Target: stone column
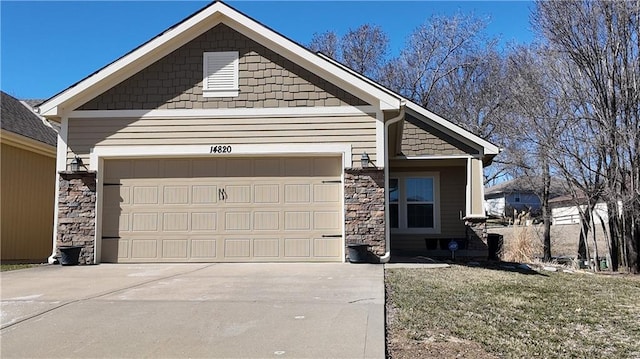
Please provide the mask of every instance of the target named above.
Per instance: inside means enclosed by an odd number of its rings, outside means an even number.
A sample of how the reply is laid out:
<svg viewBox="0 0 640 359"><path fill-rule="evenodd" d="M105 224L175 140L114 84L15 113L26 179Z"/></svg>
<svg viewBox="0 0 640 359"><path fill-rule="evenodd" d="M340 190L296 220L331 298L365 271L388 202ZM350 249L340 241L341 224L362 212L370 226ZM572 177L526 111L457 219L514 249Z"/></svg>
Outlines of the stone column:
<svg viewBox="0 0 640 359"><path fill-rule="evenodd" d="M57 247L64 246L83 246L80 256L80 264L94 264L96 212L96 172L72 172L64 171L60 173L58 209Z"/></svg>
<svg viewBox="0 0 640 359"><path fill-rule="evenodd" d="M385 214L384 169L357 169L353 168L345 170L345 224L346 244L364 243L370 245L373 253L380 256L386 252L385 237Z"/></svg>

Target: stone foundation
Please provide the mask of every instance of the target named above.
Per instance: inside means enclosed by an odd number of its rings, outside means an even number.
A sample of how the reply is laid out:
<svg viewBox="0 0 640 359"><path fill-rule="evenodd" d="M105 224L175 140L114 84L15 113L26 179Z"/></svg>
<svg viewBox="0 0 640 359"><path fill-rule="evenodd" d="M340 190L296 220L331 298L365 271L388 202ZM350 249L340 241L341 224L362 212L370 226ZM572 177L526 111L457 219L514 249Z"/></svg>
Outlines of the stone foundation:
<svg viewBox="0 0 640 359"><path fill-rule="evenodd" d="M80 264L94 264L95 238L96 210L96 172L60 172L58 207L57 247L64 246L83 246L80 256Z"/></svg>
<svg viewBox="0 0 640 359"><path fill-rule="evenodd" d="M465 219L466 233L468 244L468 250L483 251L487 251L487 236L486 221L483 217L482 219Z"/></svg>
<svg viewBox="0 0 640 359"><path fill-rule="evenodd" d="M345 191L345 224L346 244L368 244L372 253L381 257L386 252L385 239L385 214L384 169L345 169Z"/></svg>

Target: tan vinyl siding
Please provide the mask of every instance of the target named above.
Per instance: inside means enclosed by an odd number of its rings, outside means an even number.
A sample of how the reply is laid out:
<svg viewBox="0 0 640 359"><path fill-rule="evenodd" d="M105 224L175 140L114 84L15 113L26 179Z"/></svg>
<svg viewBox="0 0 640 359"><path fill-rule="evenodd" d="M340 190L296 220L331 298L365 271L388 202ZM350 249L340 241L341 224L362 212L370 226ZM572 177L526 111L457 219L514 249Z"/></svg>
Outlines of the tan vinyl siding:
<svg viewBox="0 0 640 359"><path fill-rule="evenodd" d="M360 161L361 153L366 152L370 155L372 162L376 161L376 119L366 115L361 116L280 118L226 119L101 119L69 119L69 143L68 162L77 154L81 156L85 164L89 165L89 157L90 149L95 146L166 145L200 145L223 144L228 145L251 144L312 144L351 143L354 164Z"/></svg>
<svg viewBox="0 0 640 359"><path fill-rule="evenodd" d="M202 109L235 108L299 107L366 105L364 101L330 83L280 55L237 32L224 24L220 24L102 94L82 105L79 110L165 109ZM224 51L238 51L239 55L239 91L238 96L218 98L203 97L203 52L222 52Z"/></svg>
<svg viewBox="0 0 640 359"><path fill-rule="evenodd" d="M6 261L43 262L51 253L54 210L55 182L55 158L38 154L2 143L1 148L1 231L1 260Z"/></svg>

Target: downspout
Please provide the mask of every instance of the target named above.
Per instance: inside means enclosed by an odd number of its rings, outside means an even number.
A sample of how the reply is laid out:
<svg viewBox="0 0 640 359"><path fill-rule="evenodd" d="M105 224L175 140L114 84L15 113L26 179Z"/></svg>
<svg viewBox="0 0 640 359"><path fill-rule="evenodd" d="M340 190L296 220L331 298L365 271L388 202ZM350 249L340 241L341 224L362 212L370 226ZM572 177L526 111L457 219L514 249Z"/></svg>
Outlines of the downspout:
<svg viewBox="0 0 640 359"><path fill-rule="evenodd" d="M49 264L55 264L57 261L57 241L59 218L58 220L59 208L60 180L60 176L59 172L66 170L66 161L68 146L67 147L68 127L68 118L64 115L61 119L61 123L57 139L56 173L54 208L54 210L52 244L52 252L47 260Z"/></svg>
<svg viewBox="0 0 640 359"><path fill-rule="evenodd" d="M388 134L390 125L400 121L405 117L405 105L406 103L403 99L400 105L400 112L398 116L387 121L384 126L384 149L386 152L384 158L384 190L385 198L384 203L385 211L385 245L386 251L384 255L379 258L379 263L387 263L390 259L391 255L390 238L390 231L389 218L390 220L388 199L389 187L389 158L388 141L389 143Z"/></svg>

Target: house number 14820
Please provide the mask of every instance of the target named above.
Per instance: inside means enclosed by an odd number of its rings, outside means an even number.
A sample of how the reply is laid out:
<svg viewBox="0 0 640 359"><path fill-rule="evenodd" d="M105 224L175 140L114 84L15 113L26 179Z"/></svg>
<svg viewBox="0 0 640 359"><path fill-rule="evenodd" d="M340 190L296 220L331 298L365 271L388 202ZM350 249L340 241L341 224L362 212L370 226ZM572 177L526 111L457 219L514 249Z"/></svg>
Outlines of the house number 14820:
<svg viewBox="0 0 640 359"><path fill-rule="evenodd" d="M229 145L216 145L210 147L210 153L231 153L232 151L232 147Z"/></svg>

